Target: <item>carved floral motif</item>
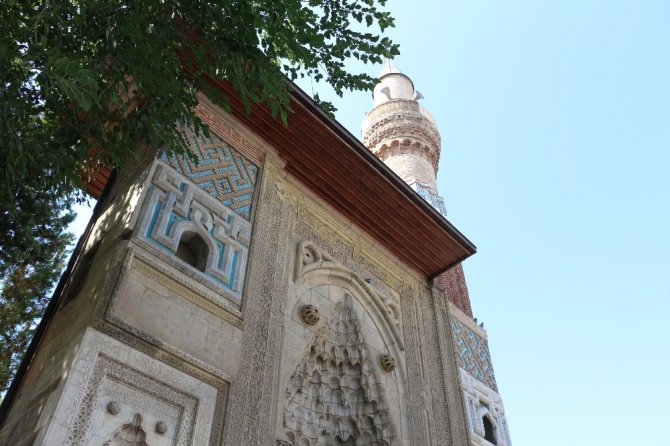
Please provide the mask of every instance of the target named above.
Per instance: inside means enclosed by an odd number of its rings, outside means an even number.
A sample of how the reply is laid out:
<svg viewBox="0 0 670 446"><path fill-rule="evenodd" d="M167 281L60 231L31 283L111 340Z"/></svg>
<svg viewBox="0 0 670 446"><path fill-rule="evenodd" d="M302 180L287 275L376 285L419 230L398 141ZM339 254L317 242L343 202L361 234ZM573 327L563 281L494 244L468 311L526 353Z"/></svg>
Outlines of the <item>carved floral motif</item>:
<svg viewBox="0 0 670 446"><path fill-rule="evenodd" d="M396 365L396 363L395 359L391 356L387 354L384 354L380 356L379 361L381 367L386 373L391 372L395 369Z"/></svg>
<svg viewBox="0 0 670 446"><path fill-rule="evenodd" d="M303 305L300 311L301 318L305 324L310 325L310 326L314 325L319 322L320 317L319 310L312 305Z"/></svg>

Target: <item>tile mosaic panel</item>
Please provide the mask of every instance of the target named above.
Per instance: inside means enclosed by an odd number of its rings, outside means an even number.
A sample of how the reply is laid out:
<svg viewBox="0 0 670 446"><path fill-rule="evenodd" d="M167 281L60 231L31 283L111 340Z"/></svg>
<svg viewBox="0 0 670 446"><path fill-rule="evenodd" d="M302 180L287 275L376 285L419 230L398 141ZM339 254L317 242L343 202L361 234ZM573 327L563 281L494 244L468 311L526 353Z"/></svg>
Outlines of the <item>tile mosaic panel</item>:
<svg viewBox="0 0 670 446"><path fill-rule="evenodd" d="M191 265L190 269L201 274L229 299L238 304L240 303L251 234L251 224L236 212L178 173L171 167L160 161L155 161L156 165L144 206L144 214L139 232L140 239L176 259L180 243L196 235L205 246L204 264L199 267ZM181 260L174 260L184 264Z"/></svg>
<svg viewBox="0 0 670 446"><path fill-rule="evenodd" d="M190 149L197 157L197 161L192 160L188 154L167 156L163 154L161 159L169 164L178 171L222 203L247 220L251 221L254 194L257 181L259 168L254 164L217 136L210 132L210 137L206 137L202 134L196 134L194 130L189 128L182 129L188 141Z"/></svg>
<svg viewBox="0 0 670 446"><path fill-rule="evenodd" d="M471 375L485 384L492 389L497 391L496 383L488 346L487 341L455 318L451 316L452 331L457 354L460 367Z"/></svg>
<svg viewBox="0 0 670 446"><path fill-rule="evenodd" d="M447 214L446 205L445 207L444 199L438 194L437 190L425 184L415 180L409 184L418 194L442 215L446 218Z"/></svg>

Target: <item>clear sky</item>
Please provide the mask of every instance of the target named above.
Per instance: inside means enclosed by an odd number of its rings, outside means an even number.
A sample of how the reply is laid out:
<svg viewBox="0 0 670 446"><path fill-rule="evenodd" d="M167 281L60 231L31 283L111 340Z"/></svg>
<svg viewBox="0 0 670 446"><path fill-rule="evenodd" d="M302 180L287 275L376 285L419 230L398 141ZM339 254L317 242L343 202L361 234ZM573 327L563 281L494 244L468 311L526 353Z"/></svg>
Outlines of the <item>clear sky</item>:
<svg viewBox="0 0 670 446"><path fill-rule="evenodd" d="M435 116L443 140L438 186L446 201L449 220L477 245L478 253L464 263L474 312L488 330L493 361L515 446L668 444L670 385L670 150L670 0L531 0L527 1L471 0L414 1L390 0L389 5L398 25L391 35L402 47L395 64L409 76L425 97L423 103ZM360 120L371 105L370 95L361 93L337 101L337 117L355 136L360 136Z"/></svg>
<svg viewBox="0 0 670 446"><path fill-rule="evenodd" d="M504 400L514 446L593 445L624 446L668 443L670 384L670 223L670 0L530 0L526 1L474 0L411 1L392 0L387 3L398 24L390 34L402 47L395 64L411 77L425 97L423 103L435 116L443 140L438 186L446 201L449 220L477 245L478 253L464 263L474 314L485 322L500 392ZM355 135L360 137L360 122L372 103L370 93L356 93L334 101L339 110L336 117ZM376 74L380 67L367 67L369 74Z"/></svg>

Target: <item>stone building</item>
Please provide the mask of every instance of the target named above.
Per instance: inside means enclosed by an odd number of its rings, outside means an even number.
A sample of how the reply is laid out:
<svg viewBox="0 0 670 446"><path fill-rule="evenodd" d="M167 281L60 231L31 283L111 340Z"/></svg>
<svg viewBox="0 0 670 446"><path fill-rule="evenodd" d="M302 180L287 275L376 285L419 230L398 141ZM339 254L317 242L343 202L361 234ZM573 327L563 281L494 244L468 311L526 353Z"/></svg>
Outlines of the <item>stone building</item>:
<svg viewBox="0 0 670 446"><path fill-rule="evenodd" d="M208 137L183 128L195 158L145 150L143 159L117 174L102 170L88 188L99 202L1 410L0 445L510 445L507 423L491 365L485 332L473 319L460 261L475 253L475 246L449 223L435 181L440 153L440 137L433 117L417 102L421 97L410 79L388 62L374 91L374 106L363 122L363 144L323 113L296 87L292 93L290 126L285 127L260 106L248 115L227 84L218 85L232 97L233 113L224 112L202 96L196 112L213 130Z"/></svg>

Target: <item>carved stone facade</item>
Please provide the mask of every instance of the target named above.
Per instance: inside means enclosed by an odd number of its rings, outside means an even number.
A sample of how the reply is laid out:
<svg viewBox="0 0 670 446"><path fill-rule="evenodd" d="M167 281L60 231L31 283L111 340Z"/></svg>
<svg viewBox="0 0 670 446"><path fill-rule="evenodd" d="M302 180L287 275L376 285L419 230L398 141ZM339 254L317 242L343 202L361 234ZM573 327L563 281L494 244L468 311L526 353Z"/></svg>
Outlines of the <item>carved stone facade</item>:
<svg viewBox="0 0 670 446"><path fill-rule="evenodd" d="M82 341L80 351L60 401L60 409L55 415L52 426L42 444L90 445L97 444L125 444L121 440L129 441L133 430L138 446L142 441L154 445L174 445L209 444L215 411L217 392L215 388L148 355L128 348L125 344L95 330L88 330ZM166 425L163 433L147 427L162 424ZM137 426L138 416L143 427Z"/></svg>
<svg viewBox="0 0 670 446"><path fill-rule="evenodd" d="M463 445L474 442L489 418L501 445L510 445L502 406L490 386L486 367L474 382L460 371L470 357L458 350L464 333L446 294L416 268L392 254L387 243L353 223L312 190L293 178L276 148L202 97L197 111L213 130L209 138L183 128L193 156L169 156L148 149L142 162L128 167L128 176L119 176L103 196L69 277L0 431L0 445L293 445ZM419 132L397 146L420 151L434 183L440 136L426 112L414 106L416 92L401 82L396 87L412 97L398 99L411 113L403 118ZM382 120L374 124L375 139L398 133ZM397 145L389 142L377 152L391 154ZM471 354L483 352L481 343Z"/></svg>
<svg viewBox="0 0 670 446"><path fill-rule="evenodd" d="M449 440L456 444L466 444L466 437L471 445L512 445L501 399L498 393L485 331L473 318L467 287L461 264L457 264L435 278L436 285L445 292L447 300L442 301L434 294L435 314L440 322L436 327L426 326L422 339L431 339L425 334L435 328L447 358L442 357L443 373L452 375L449 379L436 378L434 387L445 385L448 411L435 417L439 420L448 419L452 426L451 433L455 435ZM418 102L423 96L415 89L412 80L388 61L379 76L379 81L374 91L374 108L366 114L363 124L363 140L370 150L383 161L439 213L446 217L447 213L444 201L438 192L435 180L440 153L440 139L434 119ZM463 420L453 406L466 405L467 433L463 433ZM460 382L454 385L453 374L458 374ZM416 340L410 338L407 346L413 346ZM455 361L458 367L458 373L450 362ZM426 401L421 401L416 405L424 406ZM410 376L417 372L411 371Z"/></svg>

